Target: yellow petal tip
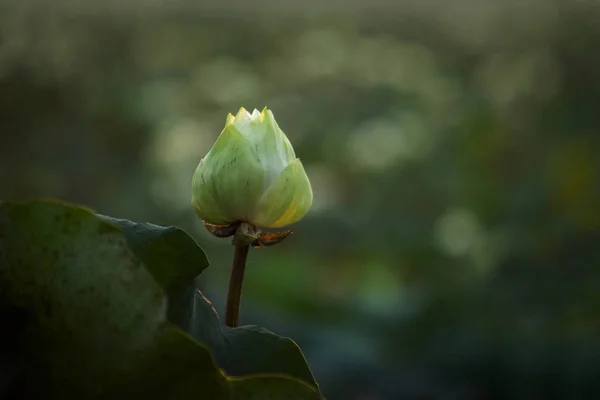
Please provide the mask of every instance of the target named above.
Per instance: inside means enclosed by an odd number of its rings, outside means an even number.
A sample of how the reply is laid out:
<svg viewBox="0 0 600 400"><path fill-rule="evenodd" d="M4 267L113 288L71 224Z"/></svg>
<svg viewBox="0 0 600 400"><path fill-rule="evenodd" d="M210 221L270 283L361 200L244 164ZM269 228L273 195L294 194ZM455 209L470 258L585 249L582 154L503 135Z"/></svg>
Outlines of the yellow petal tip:
<svg viewBox="0 0 600 400"><path fill-rule="evenodd" d="M235 114L235 119L244 120L242 119L247 119L250 115L247 110L243 107L240 107L240 108L236 115Z"/></svg>

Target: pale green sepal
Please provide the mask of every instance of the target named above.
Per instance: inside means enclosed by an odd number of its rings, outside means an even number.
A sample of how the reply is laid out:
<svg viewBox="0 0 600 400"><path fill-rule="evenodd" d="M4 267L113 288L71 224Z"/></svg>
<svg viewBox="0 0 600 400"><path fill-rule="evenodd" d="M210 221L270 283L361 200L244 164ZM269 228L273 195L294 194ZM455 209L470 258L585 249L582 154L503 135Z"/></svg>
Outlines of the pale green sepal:
<svg viewBox="0 0 600 400"><path fill-rule="evenodd" d="M264 190L264 172L259 158L252 145L234 125L228 125L222 132L214 146L205 158L204 167L201 173L206 187L213 199L219 203L220 209L225 210L228 222L245 221L249 219L256 204Z"/></svg>
<svg viewBox="0 0 600 400"><path fill-rule="evenodd" d="M261 113L264 119L264 123L270 127L271 129L279 134L282 141L281 145L285 154L286 161L289 163L295 160L296 158L295 152L289 140L285 134L280 128L277 123L271 110L265 107Z"/></svg>
<svg viewBox="0 0 600 400"><path fill-rule="evenodd" d="M288 165L273 183L269 187L259 201L254 218L249 221L258 226L269 228L278 228L291 224L300 220L308 211L312 203L313 195L311 186L300 159L297 159Z"/></svg>
<svg viewBox="0 0 600 400"><path fill-rule="evenodd" d="M233 222L228 219L227 214L213 197L206 185L202 176L204 169L204 159L202 159L196 169L192 181L192 203L197 214L202 220L211 224L220 225L225 225Z"/></svg>
<svg viewBox="0 0 600 400"><path fill-rule="evenodd" d="M256 111L250 116L254 118L247 121L241 131L245 137L252 143L256 152L259 156L263 170L265 171L265 185L262 190L266 190L268 187L284 169L291 162L296 158L291 144L283 132L278 128L270 111L266 109L261 114Z"/></svg>

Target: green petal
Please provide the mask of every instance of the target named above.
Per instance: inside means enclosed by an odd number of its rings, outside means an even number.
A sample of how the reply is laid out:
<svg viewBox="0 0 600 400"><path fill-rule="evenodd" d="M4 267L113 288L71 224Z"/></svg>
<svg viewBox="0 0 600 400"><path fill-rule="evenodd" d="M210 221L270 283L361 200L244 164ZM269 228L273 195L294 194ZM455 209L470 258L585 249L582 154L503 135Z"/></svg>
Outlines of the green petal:
<svg viewBox="0 0 600 400"><path fill-rule="evenodd" d="M296 159L296 157L292 146L285 134L279 129L270 111L266 109L254 119L249 121L240 129L244 135L253 145L256 152L260 158L262 167L266 173L265 180L268 185L278 176L289 163Z"/></svg>
<svg viewBox="0 0 600 400"><path fill-rule="evenodd" d="M261 164L253 147L244 137L234 125L228 125L221 134L212 149L205 158L205 164L201 176L206 188L214 200L225 213L229 223L241 220L247 220L263 192L264 182L264 175Z"/></svg>
<svg viewBox="0 0 600 400"><path fill-rule="evenodd" d="M235 116L233 122L234 126L239 130L242 131L243 128L249 123L251 119L250 115L247 110L243 107L241 107L238 112Z"/></svg>
<svg viewBox="0 0 600 400"><path fill-rule="evenodd" d="M293 147L284 132L280 128L277 123L272 112L265 107L261 113L263 117L265 125L282 137L281 140L281 144L286 156L286 160L290 163L296 159L296 156Z"/></svg>
<svg viewBox="0 0 600 400"><path fill-rule="evenodd" d="M204 159L202 159L199 164L194 173L192 181L192 203L197 213L201 219L211 224L222 225L228 224L234 222L229 220L226 213L212 195L204 180L203 175L205 167Z"/></svg>
<svg viewBox="0 0 600 400"><path fill-rule="evenodd" d="M254 218L250 221L259 227L274 228L278 228L291 224L300 220L308 211L312 203L313 195L311 186L300 159L297 159L288 165L267 190L260 200Z"/></svg>

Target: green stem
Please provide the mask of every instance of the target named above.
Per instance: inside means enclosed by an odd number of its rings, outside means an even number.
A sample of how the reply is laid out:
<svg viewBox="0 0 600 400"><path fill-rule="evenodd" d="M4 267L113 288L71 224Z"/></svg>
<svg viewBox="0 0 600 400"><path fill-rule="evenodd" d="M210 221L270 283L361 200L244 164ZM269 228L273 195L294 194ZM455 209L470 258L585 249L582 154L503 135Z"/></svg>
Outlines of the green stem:
<svg viewBox="0 0 600 400"><path fill-rule="evenodd" d="M234 257L229 280L229 284L226 307L225 322L227 326L232 327L238 326L239 318L242 287L248 252L249 252L249 245L238 245L240 244L234 246Z"/></svg>

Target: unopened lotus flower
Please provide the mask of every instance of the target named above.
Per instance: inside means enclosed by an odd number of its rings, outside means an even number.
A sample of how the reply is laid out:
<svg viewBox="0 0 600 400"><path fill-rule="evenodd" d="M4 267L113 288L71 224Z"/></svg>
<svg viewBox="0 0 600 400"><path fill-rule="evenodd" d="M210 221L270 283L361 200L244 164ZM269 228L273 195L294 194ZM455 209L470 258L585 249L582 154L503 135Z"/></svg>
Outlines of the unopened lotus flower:
<svg viewBox="0 0 600 400"><path fill-rule="evenodd" d="M312 203L313 195L310 183L300 159L297 158L290 142L277 124L271 111L266 108L261 112L255 110L251 115L242 107L235 117L230 113L227 117L225 127L209 152L200 162L194 174L192 184L192 202L198 215L207 223L218 225L228 225L240 222L246 222L257 227L272 228L279 228L296 222L305 216Z"/></svg>

